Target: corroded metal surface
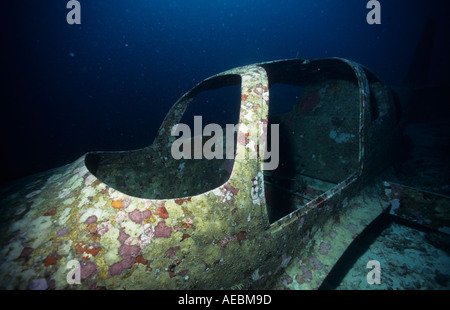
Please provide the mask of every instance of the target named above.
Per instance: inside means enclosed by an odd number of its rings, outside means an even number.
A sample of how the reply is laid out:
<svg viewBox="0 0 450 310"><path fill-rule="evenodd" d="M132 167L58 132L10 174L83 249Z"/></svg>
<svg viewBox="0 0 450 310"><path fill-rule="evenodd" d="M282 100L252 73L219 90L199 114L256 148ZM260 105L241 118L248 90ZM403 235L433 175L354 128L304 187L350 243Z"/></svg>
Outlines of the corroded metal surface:
<svg viewBox="0 0 450 310"><path fill-rule="evenodd" d="M1 288L100 289L211 289L256 288L317 288L340 256L358 233L387 207L388 203L378 198L379 187L372 185L361 191L366 184L360 182L366 167L365 147L368 143L373 148L380 141L375 127L390 126L389 122L369 122L369 84L362 68L353 62L339 59L329 59L322 62L297 60L272 62L236 68L210 78L199 84L176 102L163 122L153 144L143 149L130 152L105 152L89 153L70 164L34 178L25 185L5 189L1 203L2 218L0 284ZM350 148L356 165L348 165L353 169L322 192L307 186L304 191L311 196L302 206L274 221L269 220L263 160L258 151L266 147L269 118L269 84L277 66L293 65L313 76L322 68L334 63L346 68L345 78L358 94L356 104L347 106L356 116L355 134L338 135L337 131L325 133L323 139L336 149ZM241 99L235 158L231 172L226 174L223 161L209 166L210 173L200 180L196 173L205 167L202 160L181 163L170 156L170 147L175 139L170 134L194 96L205 87L218 82L241 84ZM81 283L68 282L68 263L78 261L81 269ZM182 182L202 185L191 193L183 191ZM300 113L308 113L317 107L310 104L299 108ZM334 167L322 165L322 169L331 171ZM378 161L385 161L381 152ZM383 102L387 108L391 109L389 102Z"/></svg>
<svg viewBox="0 0 450 310"><path fill-rule="evenodd" d="M446 196L421 190L398 184L390 182L384 182L386 196L390 199L390 213L394 215L402 218L430 228L434 229L450 235L450 213L449 215L450 198Z"/></svg>

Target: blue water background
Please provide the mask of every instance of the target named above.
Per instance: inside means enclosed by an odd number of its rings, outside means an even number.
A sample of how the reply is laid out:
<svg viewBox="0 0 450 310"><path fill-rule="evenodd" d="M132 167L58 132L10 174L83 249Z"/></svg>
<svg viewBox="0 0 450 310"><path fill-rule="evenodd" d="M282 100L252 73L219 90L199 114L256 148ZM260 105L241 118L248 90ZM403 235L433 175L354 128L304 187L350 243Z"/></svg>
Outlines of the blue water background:
<svg viewBox="0 0 450 310"><path fill-rule="evenodd" d="M389 84L401 83L413 59L413 54L428 19L432 16L438 20L438 32L429 80L438 79L442 74L442 64L448 65L449 48L443 44L449 40L444 24L449 12L442 9L443 1L425 1L380 0L382 17L380 25L368 25L366 21L367 9L365 0L230 0L226 1L204 0L81 0L81 25L69 25L66 21L66 0L31 1L25 0L2 3L6 17L2 19L2 61L3 89L1 97L1 180L8 180L68 163L89 151L106 150L129 150L143 147L151 143L167 111L180 96L206 77L234 67L264 61L289 58L304 58L343 57L359 62L370 68Z"/></svg>

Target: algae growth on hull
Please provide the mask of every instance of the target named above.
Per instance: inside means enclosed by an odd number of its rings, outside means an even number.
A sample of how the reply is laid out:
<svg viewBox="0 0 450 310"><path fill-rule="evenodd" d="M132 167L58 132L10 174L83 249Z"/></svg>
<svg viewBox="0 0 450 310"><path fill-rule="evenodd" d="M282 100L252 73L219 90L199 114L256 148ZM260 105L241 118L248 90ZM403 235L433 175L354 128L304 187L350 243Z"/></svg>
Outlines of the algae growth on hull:
<svg viewBox="0 0 450 310"><path fill-rule="evenodd" d="M140 150L125 152L95 152L86 154L73 163L35 177L22 187L8 189L2 202L3 222L1 240L1 284L2 288L99 289L162 289L299 288L318 288L335 263L355 237L375 218L390 205L381 182L370 183L389 163L391 145L395 135L386 136L386 130L395 133L395 111L386 88L370 71L353 62L337 58L310 61L296 60L276 61L236 68L206 79L180 98L168 113L152 145ZM170 133L197 95L222 87L239 85L240 92L236 105L239 124L235 141L235 159L231 167L224 160L181 162L171 158L170 147L175 139ZM264 171L264 162L258 151L274 141L268 141L268 125L275 121L282 124L283 147L291 150L288 157L280 158L280 170ZM289 115L270 115L269 103L276 105L277 97L270 96L269 89L277 84L293 85L303 90ZM70 267L79 264L80 283L75 283L67 278ZM288 279L301 279L295 283Z"/></svg>

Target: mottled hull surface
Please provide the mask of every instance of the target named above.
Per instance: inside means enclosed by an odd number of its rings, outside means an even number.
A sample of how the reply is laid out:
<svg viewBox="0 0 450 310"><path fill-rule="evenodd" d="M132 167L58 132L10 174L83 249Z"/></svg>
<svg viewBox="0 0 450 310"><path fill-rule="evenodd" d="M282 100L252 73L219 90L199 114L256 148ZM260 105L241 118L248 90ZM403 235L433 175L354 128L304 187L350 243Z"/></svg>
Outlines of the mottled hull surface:
<svg viewBox="0 0 450 310"><path fill-rule="evenodd" d="M391 204L381 181L375 178L390 162L390 148L395 135L395 111L386 88L366 69L352 62L340 59L310 60L296 60L272 62L233 69L206 80L178 100L168 114L153 144L145 149L128 152L106 152L88 153L73 163L28 179L26 185L18 184L2 191L1 214L0 287L7 289L127 289L317 289L336 262L355 237ZM168 133L178 122L191 101L199 92L218 87L222 84L241 86L241 95L238 130L235 144L236 156L230 169L226 161L176 160L171 157L170 147L174 140ZM289 177L285 172L265 171L258 150L266 147L268 123L282 123L284 141L292 146L295 160L289 163ZM275 83L299 84L307 90L291 113L269 118L269 88ZM292 194L290 199L279 198L283 189ZM369 104L377 105L375 116Z"/></svg>

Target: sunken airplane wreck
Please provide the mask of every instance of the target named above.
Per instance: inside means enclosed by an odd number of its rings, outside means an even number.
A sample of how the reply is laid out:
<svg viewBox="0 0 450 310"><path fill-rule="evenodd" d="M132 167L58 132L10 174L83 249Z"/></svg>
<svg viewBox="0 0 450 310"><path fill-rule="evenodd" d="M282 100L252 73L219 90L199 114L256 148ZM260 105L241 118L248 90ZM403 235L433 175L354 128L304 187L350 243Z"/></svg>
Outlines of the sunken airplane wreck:
<svg viewBox="0 0 450 310"><path fill-rule="evenodd" d="M139 150L118 152L89 152L71 164L25 179L27 183L19 183L3 189L0 261L0 287L7 289L163 289L314 289L319 287L331 269L357 235L396 200L395 211L400 212L402 208L393 185L384 181L383 172L391 164L393 145L402 128L399 105L395 103L389 89L367 68L346 59L330 58L311 60L284 60L261 63L232 69L204 80L179 99L168 112L152 145ZM171 147L176 138L170 134L173 127L178 124L190 103L203 93L229 86L238 87L239 95L236 103L239 126L234 141L235 159L174 159L171 155ZM273 86L281 84L297 86L302 90L292 110L270 117L269 110L277 98L269 94ZM248 156L256 150L267 148L270 124L279 124L279 164L277 169L265 170L262 156ZM447 223L429 220L429 224L445 231Z"/></svg>

